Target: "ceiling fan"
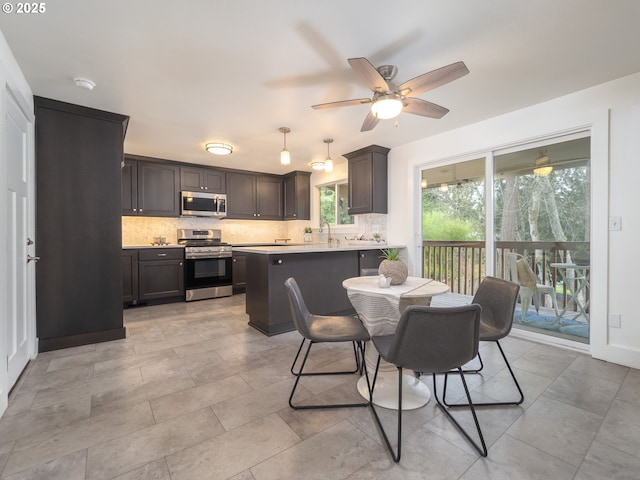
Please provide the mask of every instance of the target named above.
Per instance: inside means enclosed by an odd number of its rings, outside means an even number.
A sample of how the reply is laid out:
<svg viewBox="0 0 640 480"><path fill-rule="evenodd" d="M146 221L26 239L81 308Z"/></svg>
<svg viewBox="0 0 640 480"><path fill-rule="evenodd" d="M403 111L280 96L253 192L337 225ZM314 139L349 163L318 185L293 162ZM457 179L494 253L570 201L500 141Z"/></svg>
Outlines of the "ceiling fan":
<svg viewBox="0 0 640 480"><path fill-rule="evenodd" d="M383 65L376 68L364 57L347 59L349 63L369 89L373 91L373 97L339 101L313 105L314 110L372 103L371 108L361 127L361 132L370 131L378 124L379 120L392 118L398 115L401 111L431 118L441 118L450 110L432 103L413 96L433 89L457 79L470 72L462 61L451 64L418 76L397 86L392 82L397 73L397 67L393 65Z"/></svg>

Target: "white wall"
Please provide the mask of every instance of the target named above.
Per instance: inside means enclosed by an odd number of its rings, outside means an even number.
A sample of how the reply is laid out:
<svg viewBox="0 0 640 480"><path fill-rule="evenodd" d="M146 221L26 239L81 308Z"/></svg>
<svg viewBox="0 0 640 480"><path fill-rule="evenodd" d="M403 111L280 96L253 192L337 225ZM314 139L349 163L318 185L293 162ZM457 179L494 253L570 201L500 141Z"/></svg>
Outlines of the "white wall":
<svg viewBox="0 0 640 480"><path fill-rule="evenodd" d="M7 278L5 274L8 270L7 253L8 249L7 242L7 213L5 208L6 202L7 180L7 161L5 149L5 129L4 120L7 108L4 102L4 91L8 89L15 95L20 97L21 103L29 107L33 112L33 100L32 93L4 37L0 31L0 92L0 192L2 196L0 203L0 225L6 226L0 237L0 417L7 407L9 386L6 364L7 352L5 341L8 324L8 313L6 309L7 301L6 295L7 289Z"/></svg>
<svg viewBox="0 0 640 480"><path fill-rule="evenodd" d="M637 214L640 140L640 73L475 124L392 149L390 153L390 197L387 229L390 241L415 246L409 250L411 266L418 273L420 265L419 236L419 182L415 174L417 167L484 152L500 147L586 127L591 129L592 154L591 163L592 185L591 282L591 352L594 357L640 369L640 307L635 304L637 279L636 256L640 227ZM622 216L622 231L608 232L608 216ZM607 322L609 313L621 314L621 329L609 328Z"/></svg>

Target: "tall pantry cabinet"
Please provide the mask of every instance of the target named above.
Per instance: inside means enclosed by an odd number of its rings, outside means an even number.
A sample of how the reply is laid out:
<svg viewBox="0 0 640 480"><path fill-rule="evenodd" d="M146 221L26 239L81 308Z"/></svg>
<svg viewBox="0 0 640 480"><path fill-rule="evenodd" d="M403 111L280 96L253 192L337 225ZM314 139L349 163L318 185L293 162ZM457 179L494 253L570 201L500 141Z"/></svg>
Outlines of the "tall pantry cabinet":
<svg viewBox="0 0 640 480"><path fill-rule="evenodd" d="M126 337L122 314L121 227L121 166L124 154L124 138L129 117L35 96L36 136L36 255L41 258L36 265L36 320L39 351L44 351L117 339Z"/></svg>

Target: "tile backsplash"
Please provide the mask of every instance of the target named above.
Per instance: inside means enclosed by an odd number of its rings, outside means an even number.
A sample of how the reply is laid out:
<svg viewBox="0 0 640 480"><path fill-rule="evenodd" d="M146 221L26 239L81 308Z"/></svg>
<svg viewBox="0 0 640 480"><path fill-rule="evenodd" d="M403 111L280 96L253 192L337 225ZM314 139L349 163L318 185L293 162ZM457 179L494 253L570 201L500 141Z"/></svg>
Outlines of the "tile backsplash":
<svg viewBox="0 0 640 480"><path fill-rule="evenodd" d="M223 219L223 220L198 217L189 218L185 217L177 218L122 216L122 245L127 246L138 246L151 245L155 237L166 237L168 243L176 245L177 241L177 229L183 228L192 229L220 229L223 242L234 244L245 243L273 243L277 241L284 244L284 239L288 239L288 243L304 243L303 233L304 227L311 226L313 230L313 242L326 242L326 227L323 233L318 233L318 226L302 220L290 221L263 221ZM357 233L363 233L367 237L371 237L377 227L382 238L386 238L386 215L380 214L358 215L358 225L351 227L341 227L335 232L337 236L350 236Z"/></svg>

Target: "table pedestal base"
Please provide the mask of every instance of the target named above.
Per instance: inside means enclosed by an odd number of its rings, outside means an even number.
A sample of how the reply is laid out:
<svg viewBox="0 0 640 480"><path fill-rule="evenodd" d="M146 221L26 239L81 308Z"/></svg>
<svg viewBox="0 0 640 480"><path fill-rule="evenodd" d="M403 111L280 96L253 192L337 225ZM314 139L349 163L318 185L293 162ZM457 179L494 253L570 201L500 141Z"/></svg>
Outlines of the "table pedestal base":
<svg viewBox="0 0 640 480"><path fill-rule="evenodd" d="M390 409L398 409L398 375L397 371L380 371L377 378L373 398L373 403L378 406ZM414 375L402 375L402 410L410 410L419 408L425 405L429 402L431 396L429 388L417 378ZM357 387L359 392L365 399L369 399L368 387L366 378L363 376L357 381Z"/></svg>

